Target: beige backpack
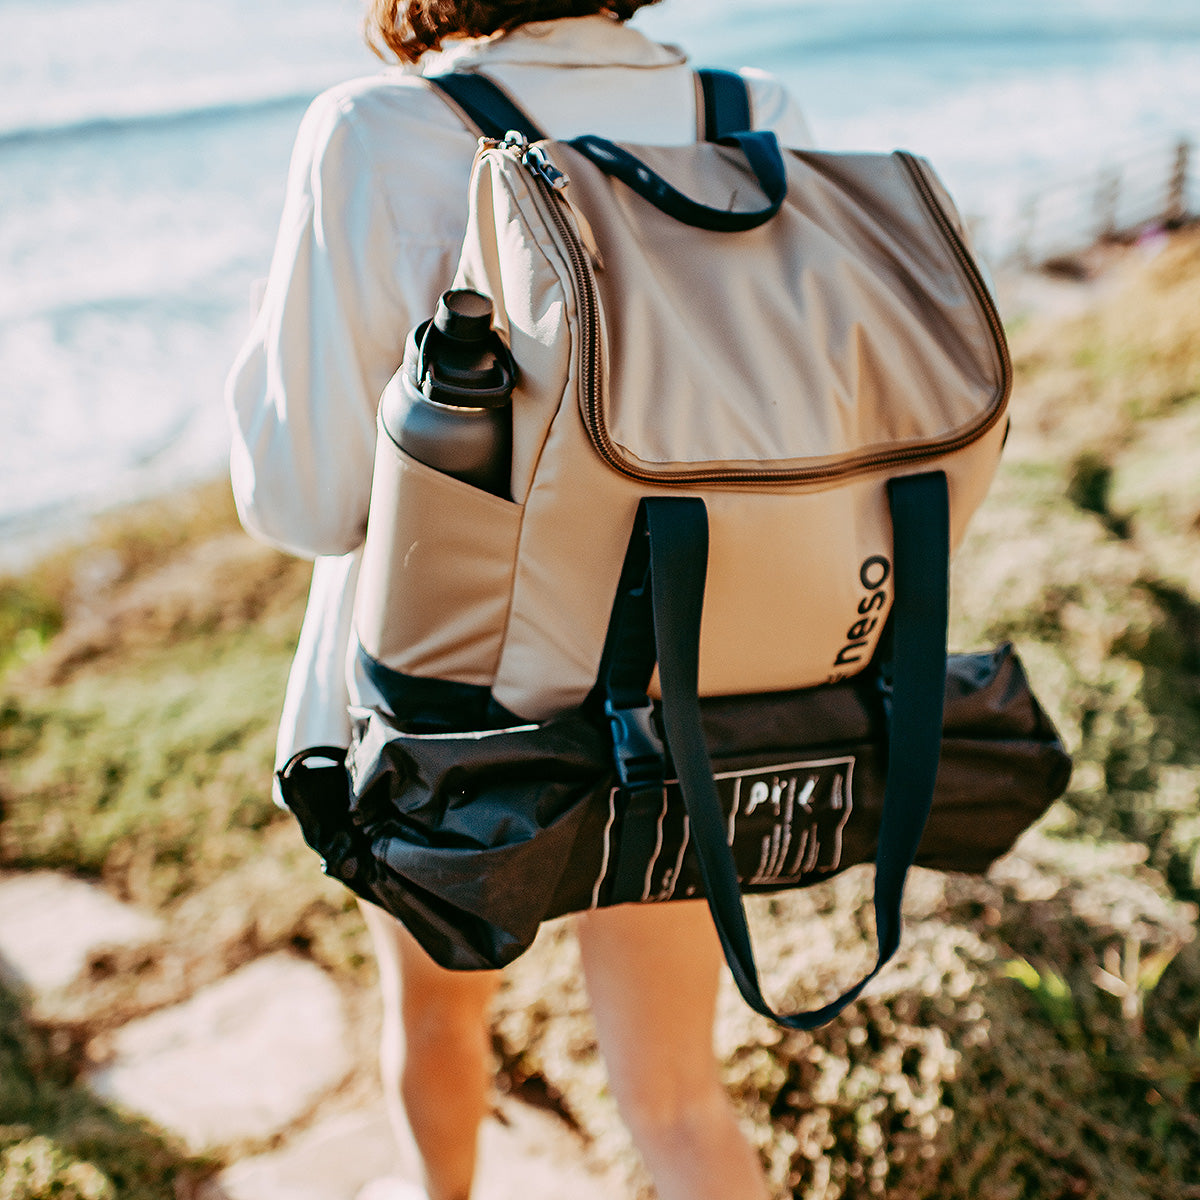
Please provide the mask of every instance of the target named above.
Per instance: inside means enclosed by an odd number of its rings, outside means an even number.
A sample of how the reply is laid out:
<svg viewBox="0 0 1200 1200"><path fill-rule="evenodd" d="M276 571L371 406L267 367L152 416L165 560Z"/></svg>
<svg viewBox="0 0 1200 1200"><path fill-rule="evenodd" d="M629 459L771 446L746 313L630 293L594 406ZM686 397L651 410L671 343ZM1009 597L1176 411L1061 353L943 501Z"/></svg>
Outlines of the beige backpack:
<svg viewBox="0 0 1200 1200"><path fill-rule="evenodd" d="M742 149L703 141L685 148L635 147L633 168L593 138L562 144L519 137L482 144L472 174L469 228L455 284L494 298L499 328L521 371L513 406L511 499L501 499L426 468L382 435L355 617L364 653L391 671L484 687L510 712L535 721L579 705L593 688L635 510L643 496L703 495L708 512L710 544L701 639L700 690L703 695L773 691L822 684L855 673L870 663L890 607L891 527L884 484L896 476L941 469L948 477L952 544L988 488L1004 437L1010 370L1001 322L950 201L929 167L916 157L782 152L787 194L769 220L753 211L773 208ZM656 177L708 212L716 229L687 224ZM507 112L492 129L530 127Z"/></svg>
<svg viewBox="0 0 1200 1200"><path fill-rule="evenodd" d="M952 204L927 163L906 153L849 155L780 149L771 133L752 132L745 88L735 74L699 73L706 138L686 147L618 146L595 137L548 141L488 79L469 73L430 81L483 135L472 173L469 225L454 286L491 298L498 332L516 364L507 495L496 495L408 456L381 426L355 615L360 663L385 702L358 712L340 799L295 776L290 801L330 871L400 916L440 962L453 967L498 967L524 949L543 917L589 905L706 895L737 982L749 1003L797 1028L821 1023L859 992L866 980L817 1012L777 1017L760 994L739 892L805 885L874 855L880 968L898 945L901 890L931 807L942 739L943 692L964 696L961 711L1019 707L1038 764L1036 788L1020 770L974 769L974 748L946 776L969 806L982 778L1010 788L1007 812L1038 796L999 840L1006 845L1065 785L1062 751L1007 654L960 661L946 678L947 557L990 484L1004 438L1011 371L1001 322Z"/></svg>

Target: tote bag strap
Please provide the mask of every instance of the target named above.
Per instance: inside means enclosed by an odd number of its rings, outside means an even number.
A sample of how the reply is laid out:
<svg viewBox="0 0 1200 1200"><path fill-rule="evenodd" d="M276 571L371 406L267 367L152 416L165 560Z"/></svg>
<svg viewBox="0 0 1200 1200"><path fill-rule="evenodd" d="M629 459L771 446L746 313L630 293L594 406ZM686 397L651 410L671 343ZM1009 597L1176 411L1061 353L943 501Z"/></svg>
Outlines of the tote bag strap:
<svg viewBox="0 0 1200 1200"><path fill-rule="evenodd" d="M894 479L888 486L894 533L894 619L893 692L884 801L875 862L874 898L878 951L873 970L838 998L815 1010L784 1014L774 1011L762 994L741 893L702 729L698 694L699 638L708 545L707 511L699 498L643 498L633 539L644 538L648 548L650 599L662 694L662 717L667 742L690 822L708 904L733 977L744 999L756 1011L789 1028L809 1030L826 1023L856 998L892 957L900 943L903 884L916 855L931 805L940 752L945 681L949 540L948 491L943 472Z"/></svg>

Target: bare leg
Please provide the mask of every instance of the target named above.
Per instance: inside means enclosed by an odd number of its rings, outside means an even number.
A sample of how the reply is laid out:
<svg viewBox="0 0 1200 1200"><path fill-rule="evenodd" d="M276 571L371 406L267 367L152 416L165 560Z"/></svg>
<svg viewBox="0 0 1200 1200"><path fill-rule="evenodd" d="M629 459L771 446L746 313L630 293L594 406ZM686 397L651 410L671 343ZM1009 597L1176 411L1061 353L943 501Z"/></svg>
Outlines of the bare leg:
<svg viewBox="0 0 1200 1200"><path fill-rule="evenodd" d="M400 924L377 907L363 903L362 908L376 949L384 1008L381 1061L384 1088L391 1120L400 1137L407 1123L422 1160L425 1185L431 1200L469 1200L475 1168L479 1126L488 1110L493 1069L488 1034L488 1011L499 982L499 972L449 971L438 966Z"/></svg>
<svg viewBox="0 0 1200 1200"><path fill-rule="evenodd" d="M712 1046L712 1032L722 956L707 908L701 900L657 905L630 905L588 913L579 919L579 935L585 976L611 1084L620 1109L653 1178L661 1200L768 1200L768 1191L757 1156L742 1133L720 1077Z"/></svg>

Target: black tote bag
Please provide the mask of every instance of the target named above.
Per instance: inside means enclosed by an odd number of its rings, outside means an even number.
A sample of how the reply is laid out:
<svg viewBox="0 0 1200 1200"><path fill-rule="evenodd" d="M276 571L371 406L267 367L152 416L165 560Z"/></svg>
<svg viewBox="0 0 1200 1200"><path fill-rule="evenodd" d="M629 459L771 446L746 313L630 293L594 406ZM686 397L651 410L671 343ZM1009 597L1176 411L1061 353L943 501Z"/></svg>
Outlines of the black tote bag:
<svg viewBox="0 0 1200 1200"><path fill-rule="evenodd" d="M380 712L358 717L384 765L356 796L340 748L305 750L280 772L284 796L329 874L404 922L436 961L451 969L501 968L529 946L542 920L612 902L622 798L605 730L582 714L480 734L408 733ZM886 772L886 695L858 680L767 697L722 697L701 700L702 720L725 817L735 830L732 853L746 893L809 886L875 857ZM992 651L948 657L941 759L931 812L918 848L916 865L946 871L981 873L1011 846L1067 786L1071 760L1033 693L1014 648L1006 644ZM668 780L663 791L662 844L641 866L647 902L670 901L703 893L693 846L683 844L685 815L676 780Z"/></svg>

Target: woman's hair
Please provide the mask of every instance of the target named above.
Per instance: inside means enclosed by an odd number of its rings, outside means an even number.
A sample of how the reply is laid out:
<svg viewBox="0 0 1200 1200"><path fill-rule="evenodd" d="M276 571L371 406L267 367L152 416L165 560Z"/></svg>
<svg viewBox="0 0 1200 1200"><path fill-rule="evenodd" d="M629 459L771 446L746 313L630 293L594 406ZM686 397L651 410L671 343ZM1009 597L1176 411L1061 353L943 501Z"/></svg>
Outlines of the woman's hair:
<svg viewBox="0 0 1200 1200"><path fill-rule="evenodd" d="M426 51L439 49L444 38L484 36L530 22L607 12L619 20L627 20L634 12L658 0L368 0L365 27L368 43L378 56L386 57L389 52L404 62L415 62Z"/></svg>

